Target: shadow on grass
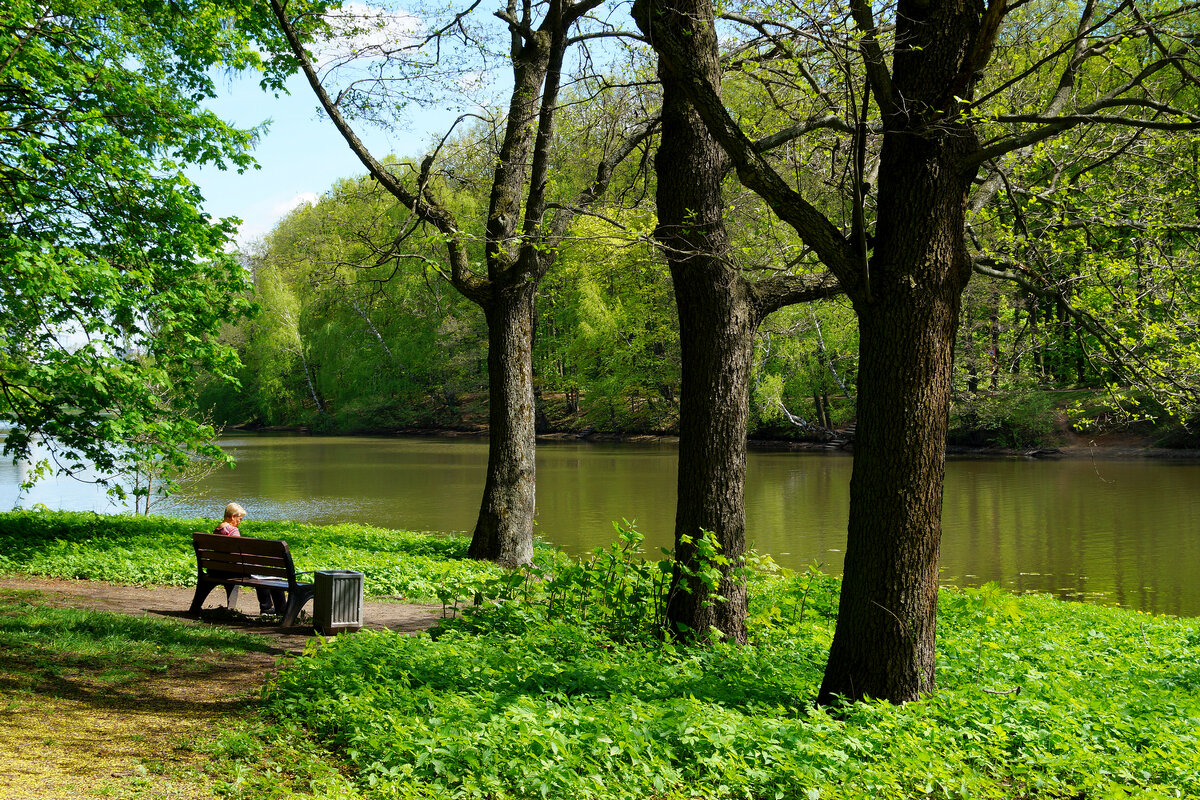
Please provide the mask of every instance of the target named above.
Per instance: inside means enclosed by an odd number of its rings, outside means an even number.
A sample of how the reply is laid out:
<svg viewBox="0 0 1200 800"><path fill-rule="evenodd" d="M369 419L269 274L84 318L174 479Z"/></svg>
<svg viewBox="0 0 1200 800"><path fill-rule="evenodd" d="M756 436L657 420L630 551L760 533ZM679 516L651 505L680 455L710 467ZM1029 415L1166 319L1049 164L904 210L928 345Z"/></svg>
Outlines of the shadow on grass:
<svg viewBox="0 0 1200 800"><path fill-rule="evenodd" d="M245 632L112 612L50 607L37 604L39 593L0 591L0 685L4 690L71 700L105 708L128 707L165 712L194 712L199 706L208 711L236 710L246 708L245 692L231 691L203 696L185 690L202 680L224 680L244 684L248 693L256 689L263 669L262 660L240 658L252 654L276 654L280 651L262 637Z"/></svg>

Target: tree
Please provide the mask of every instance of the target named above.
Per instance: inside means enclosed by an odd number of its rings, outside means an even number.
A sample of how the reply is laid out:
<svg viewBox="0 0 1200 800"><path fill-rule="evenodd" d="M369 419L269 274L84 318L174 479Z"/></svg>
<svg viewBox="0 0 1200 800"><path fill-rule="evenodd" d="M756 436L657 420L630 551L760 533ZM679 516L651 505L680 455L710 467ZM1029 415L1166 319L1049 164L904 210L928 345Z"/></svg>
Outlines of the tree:
<svg viewBox="0 0 1200 800"><path fill-rule="evenodd" d="M735 569L725 569L715 586L699 565L702 536L711 532L727 565L736 566L745 548L744 484L750 379L756 330L765 316L785 305L838 293L837 281L806 275L781 275L753 282L743 277L730 251L722 189L728 163L724 152L697 114L680 81L677 66L663 57L658 64L663 91L661 143L656 155L658 225L655 233L665 252L674 285L682 357L675 557L678 565L672 579L666 622L674 634L707 636L712 629L733 641L745 641L746 589ZM665 25L695 46L688 55L714 92L719 92L721 72L710 6L696 5L665 8L634 5L638 24L656 47ZM758 144L762 150L776 142L771 140Z"/></svg>
<svg viewBox="0 0 1200 800"><path fill-rule="evenodd" d="M266 82L279 85L282 65L263 63L252 45L263 34L268 18L250 2L222 3L192 0L171 3L80 0L47 3L13 0L0 13L0 307L6 322L0 337L0 416L14 427L5 440L5 454L28 458L37 440L48 446L57 468L70 474L91 461L101 473L116 471L131 442L151 443L147 456L182 467L190 449L208 449L214 430L196 418L189 384L200 369L227 379L237 363L231 350L216 341L221 325L249 310L244 272L224 251L233 230L232 220L212 221L200 210L200 193L180 172L186 163L208 163L246 168L254 131L233 129L201 106L215 93L209 68L263 68Z"/></svg>
<svg viewBox="0 0 1200 800"><path fill-rule="evenodd" d="M809 108L840 121L849 175L839 205L848 211L840 227L814 204L812 184L790 184L765 158L722 103L716 75L716 37L693 30L713 31L711 4L703 0L641 0L634 12L659 55L661 66L727 153L743 183L761 195L809 246L850 297L858 317L860 349L858 412L848 540L838 621L819 701L875 697L900 702L935 690L935 635L941 498L953 355L962 293L976 265L964 234L970 194L981 207L991 203L1003 180L989 165L1083 125L1195 129L1199 122L1184 103L1196 84L1188 65L1190 7L1144 10L1138 3L1083 3L1073 26L1039 43L1045 55L1025 69L1009 73L990 61L1009 13L1056 12L1057 4L938 2L934 0L903 0L879 10L860 0L777 25L750 18L763 37L755 55L776 74L794 74L796 93L808 85ZM1014 84L1050 87L1038 111L1007 107L995 98ZM831 69L815 77L807 41ZM1145 58L1130 57L1130 42L1141 42Z"/></svg>
<svg viewBox="0 0 1200 800"><path fill-rule="evenodd" d="M406 211L375 181L367 176L340 181L313 204L300 207L281 220L255 248L250 258L261 315L242 329L243 391L220 404L225 418L256 419L268 424L335 425L339 430L423 425L430 427L457 421L456 409L463 397L485 391L485 379L481 376L486 334L471 305L440 278L429 264L440 263L443 241L405 227ZM438 190L461 213L473 199L450 193L439 181Z"/></svg>
<svg viewBox="0 0 1200 800"><path fill-rule="evenodd" d="M568 415L579 413L588 424L603 430L663 430L674 426L677 414L679 356L670 281L655 248L642 239L631 239L629 228L643 230L653 226L652 215L642 210L618 216L623 229L597 218L579 219L572 227L572 239L561 247L556 270L543 281L538 300L538 326L535 347L535 377L542 394L562 393Z"/></svg>
<svg viewBox="0 0 1200 800"><path fill-rule="evenodd" d="M543 6L511 3L496 15L507 28L512 84L508 107L500 125L482 249L483 274L473 269L472 242L463 235L465 228L438 197L431 180L438 153L428 155L412 175L398 174L366 149L350 125L343 107L379 113L379 102L369 93L386 90L386 69L411 70L425 50L435 53L422 67L431 69L452 35L461 35L476 44L465 24L476 3L427 36L408 45L398 42L368 52L380 77L353 84L335 98L326 87L300 36L307 10L295 3L272 0L271 7L296 59L323 108L370 174L412 214L414 222L433 227L445 240L447 265L442 274L455 288L482 310L488 327L489 422L489 458L482 500L469 555L511 566L529 561L532 556L535 485L535 402L532 365L535 293L573 219L606 192L617 166L651 134L650 123L615 118L604 137L603 153L593 179L573 197L554 197L553 148L567 50L594 37L614 35L610 29L572 34L602 0L553 0ZM596 81L598 93L604 91L604 81Z"/></svg>

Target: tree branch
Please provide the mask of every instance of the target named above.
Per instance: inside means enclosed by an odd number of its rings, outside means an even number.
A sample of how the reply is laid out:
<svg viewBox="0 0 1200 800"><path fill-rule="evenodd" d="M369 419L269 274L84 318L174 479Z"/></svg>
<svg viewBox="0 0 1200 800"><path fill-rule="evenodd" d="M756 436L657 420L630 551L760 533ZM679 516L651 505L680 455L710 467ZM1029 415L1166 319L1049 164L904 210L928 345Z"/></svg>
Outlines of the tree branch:
<svg viewBox="0 0 1200 800"><path fill-rule="evenodd" d="M446 244L451 266L452 283L468 298L480 303L485 288L482 279L471 272L456 220L451 213L410 190L383 164L375 158L346 120L324 87L305 49L280 0L271 0L272 11L315 95L345 141L367 170L384 188L423 220L431 224L446 236Z"/></svg>
<svg viewBox="0 0 1200 800"><path fill-rule="evenodd" d="M815 274L797 275L779 275L753 282L748 282L748 286L756 313L760 319L779 309L789 305L833 297L844 293L842 286L835 276L828 272Z"/></svg>
<svg viewBox="0 0 1200 800"><path fill-rule="evenodd" d="M885 59L877 38L878 29L869 3L862 0L851 0L850 4L851 14L862 35L859 45L863 55L863 63L878 106L882 115L886 118L896 115L900 110L900 106Z"/></svg>

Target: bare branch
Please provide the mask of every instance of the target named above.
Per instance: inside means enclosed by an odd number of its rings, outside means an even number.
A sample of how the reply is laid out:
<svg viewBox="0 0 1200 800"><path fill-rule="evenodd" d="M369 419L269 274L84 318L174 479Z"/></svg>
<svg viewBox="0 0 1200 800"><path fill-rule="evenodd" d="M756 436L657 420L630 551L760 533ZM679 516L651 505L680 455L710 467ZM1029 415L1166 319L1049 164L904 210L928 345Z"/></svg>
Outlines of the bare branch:
<svg viewBox="0 0 1200 800"><path fill-rule="evenodd" d="M851 0L850 5L851 13L862 36L860 46L863 56L863 63L877 103L883 116L890 117L898 113L900 106L883 53L877 38L878 31L870 4L861 0Z"/></svg>
<svg viewBox="0 0 1200 800"><path fill-rule="evenodd" d="M470 271L466 252L459 238L459 226L450 212L408 189L386 166L376 159L354 131L324 87L305 49L280 0L271 0L272 11L315 95L347 144L372 176L390 193L425 221L433 225L446 236L446 243L454 285L469 298L482 298L483 285L480 278Z"/></svg>

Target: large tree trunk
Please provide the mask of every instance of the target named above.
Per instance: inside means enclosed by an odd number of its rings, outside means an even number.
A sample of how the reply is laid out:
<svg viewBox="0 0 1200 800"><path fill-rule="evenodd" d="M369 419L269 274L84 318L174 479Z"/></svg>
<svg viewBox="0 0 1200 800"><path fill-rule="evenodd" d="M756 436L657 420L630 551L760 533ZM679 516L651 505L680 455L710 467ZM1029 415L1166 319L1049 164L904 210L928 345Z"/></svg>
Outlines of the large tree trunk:
<svg viewBox="0 0 1200 800"><path fill-rule="evenodd" d="M682 377L679 431L679 462L675 535L677 567L667 608L667 621L673 633L707 635L714 627L725 638L744 643L747 600L744 578L736 571L745 547L744 489L749 388L754 334L757 326L740 276L724 267L673 264L680 329ZM695 547L703 532L711 532L727 561L715 597L699 576L687 573L706 568Z"/></svg>
<svg viewBox="0 0 1200 800"><path fill-rule="evenodd" d="M658 230L672 274L680 326L681 356L680 436L675 539L677 565L667 609L667 621L671 634L707 636L714 627L726 638L745 642L746 591L743 580L726 567L715 593L695 574L705 568L695 545L705 531L712 533L731 566L738 563L745 543L744 486L749 387L753 338L757 324L743 279L727 261L728 246L721 186L727 158L666 69L659 68L664 89L661 143L656 157ZM695 35L712 36L711 23L694 27ZM720 71L713 60L711 73L718 82Z"/></svg>
<svg viewBox="0 0 1200 800"><path fill-rule="evenodd" d="M935 642L941 509L947 415L951 382L951 355L957 318L957 293L916 302L910 296L877 301L859 311L860 349L858 412L850 500L849 530L837 626L819 698L821 703L833 702L835 695L857 700L867 696L898 701L914 699L935 689Z"/></svg>
<svg viewBox="0 0 1200 800"><path fill-rule="evenodd" d="M689 43L685 66L660 58L659 75L662 84L661 141L656 158L658 227L656 231L671 270L680 325L681 357L680 443L675 538L677 563L666 615L671 634L707 636L715 629L724 639L745 642L746 588L739 568L745 545L744 489L750 382L754 336L763 317L785 305L840 293L836 281L796 276L776 276L751 283L745 280L730 255L721 187L730 161L690 101L684 72L693 68L704 75L705 85L719 96L721 73L711 4L704 0L638 1L632 10L638 25L653 41L663 35ZM706 565L697 543L705 531L711 533L725 562ZM714 587L697 573L715 566L721 575Z"/></svg>
<svg viewBox="0 0 1200 800"><path fill-rule="evenodd" d="M860 356L858 410L847 544L839 616L818 702L873 697L899 702L916 699L935 688L935 638L945 441L951 394L953 351L962 293L972 272L963 234L966 201L972 175L959 165L979 144L968 126L937 121L942 105L951 101L941 93L952 79L975 18L973 11L937 9L943 16L925 18L911 6L898 35L925 47L896 53L895 83L912 105L887 123L898 127L885 138L881 153L875 245L867 284L852 294L859 322Z"/></svg>
<svg viewBox="0 0 1200 800"><path fill-rule="evenodd" d="M532 373L533 303L536 286L532 281L522 281L512 287L496 286L485 308L489 335L489 454L486 481L478 519L468 553L471 558L493 560L504 566L514 566L529 562L532 557L532 529L535 506L535 403Z"/></svg>

